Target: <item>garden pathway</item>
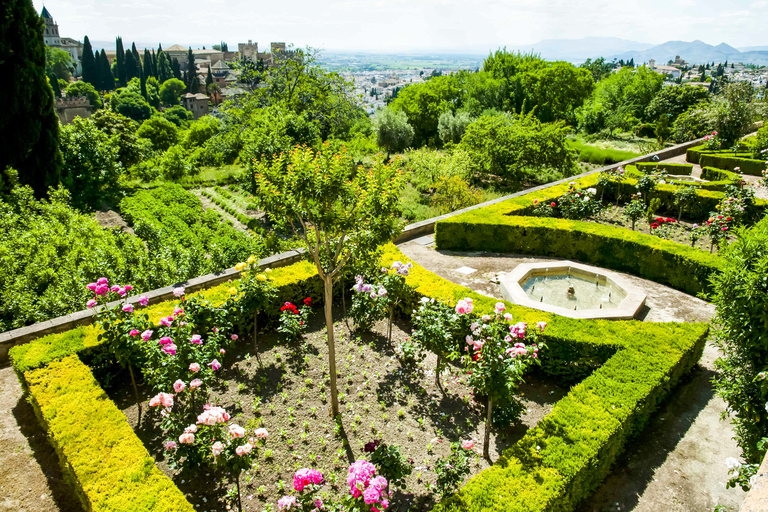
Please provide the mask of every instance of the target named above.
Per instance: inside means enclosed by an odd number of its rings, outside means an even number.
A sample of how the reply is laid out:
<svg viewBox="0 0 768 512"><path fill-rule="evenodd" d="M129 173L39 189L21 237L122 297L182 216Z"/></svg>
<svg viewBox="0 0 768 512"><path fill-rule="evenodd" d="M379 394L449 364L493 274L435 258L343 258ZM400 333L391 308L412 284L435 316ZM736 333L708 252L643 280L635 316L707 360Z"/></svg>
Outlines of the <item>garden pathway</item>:
<svg viewBox="0 0 768 512"><path fill-rule="evenodd" d="M62 478L55 452L47 441L30 405L23 398L20 383L11 367L0 368L0 462L0 512L81 512L82 508Z"/></svg>
<svg viewBox="0 0 768 512"><path fill-rule="evenodd" d="M739 457L740 452L733 438L733 429L729 421L720 421L720 414L725 411L725 403L715 395L710 381L715 374L714 361L719 355L718 349L710 343L706 347L700 363L653 418L639 438L635 440L617 463L612 473L591 498L580 507L579 512L631 511L636 512L669 512L712 511L716 505L724 505L728 511L737 511L746 494L738 488L725 489L727 478L726 457ZM518 263L553 260L516 255L474 252L462 253L435 250L432 235L401 244L399 248L407 256L424 267L453 282L467 286L480 293L500 298L499 286L489 280L499 271L511 271ZM715 312L714 306L704 301L650 281L622 274L648 294L645 321L708 321ZM469 276L455 271L463 266L478 269Z"/></svg>

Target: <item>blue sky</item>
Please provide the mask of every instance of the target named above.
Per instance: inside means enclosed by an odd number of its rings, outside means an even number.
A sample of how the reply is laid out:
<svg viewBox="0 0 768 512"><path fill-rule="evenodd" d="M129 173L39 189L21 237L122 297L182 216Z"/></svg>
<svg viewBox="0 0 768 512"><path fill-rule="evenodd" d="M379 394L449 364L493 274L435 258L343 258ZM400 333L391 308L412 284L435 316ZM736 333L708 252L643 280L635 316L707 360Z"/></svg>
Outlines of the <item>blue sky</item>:
<svg viewBox="0 0 768 512"><path fill-rule="evenodd" d="M331 50L348 49L379 51L465 50L480 53L499 46L523 47L544 39L609 36L656 44L671 40L702 40L710 45L725 42L735 47L768 45L765 21L768 17L768 1L676 0L458 0L289 0L267 2L255 0L48 0L45 4L59 25L61 35L80 39L87 34L91 40L112 40L119 34L127 41L197 44L214 44L223 39L233 46L250 38L264 46L270 41L284 41ZM43 2L34 0L35 7L41 11Z"/></svg>

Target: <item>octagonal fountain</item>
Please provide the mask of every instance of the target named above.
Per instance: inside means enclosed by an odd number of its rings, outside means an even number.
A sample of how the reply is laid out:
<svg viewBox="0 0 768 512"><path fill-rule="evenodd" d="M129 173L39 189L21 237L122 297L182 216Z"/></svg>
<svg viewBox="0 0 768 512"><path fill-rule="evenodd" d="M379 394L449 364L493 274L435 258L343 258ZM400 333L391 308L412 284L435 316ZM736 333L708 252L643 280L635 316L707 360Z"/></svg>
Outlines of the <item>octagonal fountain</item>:
<svg viewBox="0 0 768 512"><path fill-rule="evenodd" d="M634 319L645 303L646 297L644 292L616 273L603 269L569 261L521 264L511 272L500 278L501 292L504 298L516 304L572 318Z"/></svg>

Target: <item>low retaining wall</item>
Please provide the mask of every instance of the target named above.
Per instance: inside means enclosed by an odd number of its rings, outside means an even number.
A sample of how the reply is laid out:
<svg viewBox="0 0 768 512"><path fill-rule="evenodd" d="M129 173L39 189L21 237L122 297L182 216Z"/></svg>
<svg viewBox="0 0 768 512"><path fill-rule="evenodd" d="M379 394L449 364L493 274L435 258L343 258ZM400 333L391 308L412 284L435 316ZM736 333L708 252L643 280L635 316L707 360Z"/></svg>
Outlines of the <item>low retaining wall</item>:
<svg viewBox="0 0 768 512"><path fill-rule="evenodd" d="M768 455L764 459L754 479L753 485L740 509L740 512L768 512Z"/></svg>
<svg viewBox="0 0 768 512"><path fill-rule="evenodd" d="M557 181L528 189L467 208L408 225L392 241L397 244L418 237L433 233L437 222L469 211L481 208L559 184L566 183L596 173L640 162L661 161L683 154L690 148L700 145L704 142L702 138L618 163L596 169ZM83 310L68 315L5 332L0 334L0 367L6 366L9 361L8 355L10 348L49 334L63 332L79 326L92 324L95 310ZM182 286L189 292L211 287L240 277L240 272L232 268L194 278L185 282L146 292L151 304L169 300L173 297L172 292L175 287ZM271 256L258 261L262 268L275 268L290 265L302 259L305 250L299 249ZM128 302L137 302L138 296L128 298Z"/></svg>

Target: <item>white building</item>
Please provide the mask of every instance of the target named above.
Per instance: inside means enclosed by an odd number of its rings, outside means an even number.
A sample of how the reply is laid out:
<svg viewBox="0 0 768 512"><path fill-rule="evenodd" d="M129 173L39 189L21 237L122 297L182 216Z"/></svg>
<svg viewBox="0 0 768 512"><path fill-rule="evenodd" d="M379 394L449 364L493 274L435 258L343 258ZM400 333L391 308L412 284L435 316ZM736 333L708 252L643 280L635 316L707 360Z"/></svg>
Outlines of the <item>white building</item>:
<svg viewBox="0 0 768 512"><path fill-rule="evenodd" d="M50 14L46 7L43 7L41 14L44 24L44 44L48 46L66 51L70 54L74 67L74 76L80 76L82 69L81 65L82 59L83 44L76 40L69 38L60 38L58 26Z"/></svg>

